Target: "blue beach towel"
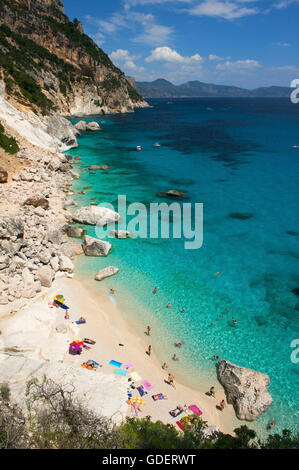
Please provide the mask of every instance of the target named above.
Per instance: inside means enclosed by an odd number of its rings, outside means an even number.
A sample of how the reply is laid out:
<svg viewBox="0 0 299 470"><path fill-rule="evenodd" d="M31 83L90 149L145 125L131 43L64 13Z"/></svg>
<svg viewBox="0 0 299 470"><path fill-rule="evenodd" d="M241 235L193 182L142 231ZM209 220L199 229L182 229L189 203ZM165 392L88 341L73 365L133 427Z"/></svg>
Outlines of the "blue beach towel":
<svg viewBox="0 0 299 470"><path fill-rule="evenodd" d="M179 412L175 417L171 412L171 410L169 413L171 417L176 418L179 416L181 416L179 415L183 413L183 411Z"/></svg>
<svg viewBox="0 0 299 470"><path fill-rule="evenodd" d="M127 376L125 375L127 375L127 371L125 371L121 369L114 369L113 373L117 375Z"/></svg>
<svg viewBox="0 0 299 470"><path fill-rule="evenodd" d="M108 363L111 365L115 367L120 368L122 365L122 363L112 360Z"/></svg>
<svg viewBox="0 0 299 470"><path fill-rule="evenodd" d="M138 388L137 386L137 389L141 397L145 395L146 394L148 393L144 390L143 386L139 386Z"/></svg>

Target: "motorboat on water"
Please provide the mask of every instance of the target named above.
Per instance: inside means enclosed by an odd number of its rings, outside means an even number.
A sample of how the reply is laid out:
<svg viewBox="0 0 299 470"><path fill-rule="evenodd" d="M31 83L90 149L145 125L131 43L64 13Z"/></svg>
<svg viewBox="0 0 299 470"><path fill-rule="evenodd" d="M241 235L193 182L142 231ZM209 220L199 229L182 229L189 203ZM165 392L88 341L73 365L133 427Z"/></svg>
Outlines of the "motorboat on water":
<svg viewBox="0 0 299 470"><path fill-rule="evenodd" d="M161 146L157 141L154 145L154 147L160 147Z"/></svg>
<svg viewBox="0 0 299 470"><path fill-rule="evenodd" d="M299 146L298 145L294 145L291 147L295 149L299 148Z"/></svg>
<svg viewBox="0 0 299 470"><path fill-rule="evenodd" d="M136 151L141 151L141 146L137 145L139 146L136 146Z"/></svg>

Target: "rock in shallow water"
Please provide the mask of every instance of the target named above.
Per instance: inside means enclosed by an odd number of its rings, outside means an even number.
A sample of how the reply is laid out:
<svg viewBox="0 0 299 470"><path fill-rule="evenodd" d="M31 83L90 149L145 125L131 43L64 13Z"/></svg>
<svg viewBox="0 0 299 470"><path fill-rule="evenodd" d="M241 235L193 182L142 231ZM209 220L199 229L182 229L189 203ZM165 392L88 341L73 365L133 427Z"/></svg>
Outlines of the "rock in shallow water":
<svg viewBox="0 0 299 470"><path fill-rule="evenodd" d="M235 213L230 213L228 217L234 219L245 220L249 219L253 217L253 214L249 213L245 213L233 212Z"/></svg>
<svg viewBox="0 0 299 470"><path fill-rule="evenodd" d="M91 225L95 225L102 226L106 225L110 223L118 222L120 219L120 215L112 210L104 207L96 206L85 206L87 207L82 207L77 210L73 215L73 221L81 223Z"/></svg>
<svg viewBox="0 0 299 470"><path fill-rule="evenodd" d="M87 256L107 256L112 248L112 245L108 242L92 237L85 235L83 241L82 247L83 247L84 254Z"/></svg>
<svg viewBox="0 0 299 470"><path fill-rule="evenodd" d="M238 366L224 360L220 360L218 363L218 377L225 390L228 403L233 405L237 416L239 419L251 421L255 420L269 408L273 401L271 396L268 391L270 383L269 376L260 372Z"/></svg>
<svg viewBox="0 0 299 470"><path fill-rule="evenodd" d="M95 276L95 280L100 281L101 281L106 278L115 275L119 272L119 268L113 267L114 266L109 266L98 272Z"/></svg>

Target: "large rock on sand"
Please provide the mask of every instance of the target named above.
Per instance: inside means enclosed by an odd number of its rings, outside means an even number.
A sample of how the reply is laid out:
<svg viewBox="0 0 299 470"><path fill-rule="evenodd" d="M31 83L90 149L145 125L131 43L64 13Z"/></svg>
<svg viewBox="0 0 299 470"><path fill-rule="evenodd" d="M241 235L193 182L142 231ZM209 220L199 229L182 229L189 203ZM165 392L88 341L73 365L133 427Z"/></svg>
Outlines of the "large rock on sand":
<svg viewBox="0 0 299 470"><path fill-rule="evenodd" d="M51 288L52 283L55 276L55 272L52 270L50 266L43 266L39 268L37 272L37 276L43 287Z"/></svg>
<svg viewBox="0 0 299 470"><path fill-rule="evenodd" d="M119 268L113 267L114 266L109 266L98 272L95 276L95 280L100 281L101 281L106 278L115 275L119 272Z"/></svg>
<svg viewBox="0 0 299 470"><path fill-rule="evenodd" d="M269 376L260 372L238 366L224 360L220 360L218 363L218 377L225 390L228 403L233 405L237 416L240 419L251 421L255 420L271 406L273 400L268 391L270 383Z"/></svg>
<svg viewBox="0 0 299 470"><path fill-rule="evenodd" d="M97 206L85 206L87 207L82 207L75 211L73 215L73 220L80 223L84 224L93 225L104 226L110 223L118 222L120 219L120 215L112 210L105 207Z"/></svg>
<svg viewBox="0 0 299 470"><path fill-rule="evenodd" d="M82 247L83 247L84 254L87 256L107 256L112 248L112 245L108 242L92 237L85 235L83 241Z"/></svg>

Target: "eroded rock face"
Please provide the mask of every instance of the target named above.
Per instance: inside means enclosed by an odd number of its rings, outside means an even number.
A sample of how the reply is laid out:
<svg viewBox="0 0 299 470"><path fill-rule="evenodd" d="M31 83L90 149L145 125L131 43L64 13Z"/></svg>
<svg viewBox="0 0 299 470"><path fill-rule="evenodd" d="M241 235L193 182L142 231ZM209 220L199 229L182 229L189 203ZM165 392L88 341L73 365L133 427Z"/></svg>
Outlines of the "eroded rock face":
<svg viewBox="0 0 299 470"><path fill-rule="evenodd" d="M48 199L40 195L36 195L27 199L24 203L24 205L31 205L35 207L40 207L43 209L47 210L49 207L49 203Z"/></svg>
<svg viewBox="0 0 299 470"><path fill-rule="evenodd" d="M113 267L114 266L109 266L98 272L95 276L95 280L100 281L101 281L106 278L115 275L119 272L119 268Z"/></svg>
<svg viewBox="0 0 299 470"><path fill-rule="evenodd" d="M6 169L4 167L0 166L0 184L5 183L8 181L8 173Z"/></svg>
<svg viewBox="0 0 299 470"><path fill-rule="evenodd" d="M254 370L238 366L224 360L220 360L218 363L218 377L225 390L228 403L233 405L237 416L239 419L251 421L255 420L271 406L273 400L268 391L270 383L270 379L268 375L262 373Z"/></svg>
<svg viewBox="0 0 299 470"><path fill-rule="evenodd" d="M84 230L81 228L70 225L67 225L64 229L66 234L70 237L73 238L82 238L82 237L84 234Z"/></svg>
<svg viewBox="0 0 299 470"><path fill-rule="evenodd" d="M120 219L120 215L116 212L115 212L110 209L104 207L96 206L85 206L87 207L82 207L77 210L73 215L73 221L85 224L92 225L104 226L110 223L118 222Z"/></svg>
<svg viewBox="0 0 299 470"><path fill-rule="evenodd" d="M84 254L87 256L107 256L112 248L112 245L108 242L92 237L85 235L83 241L82 247L83 247Z"/></svg>
<svg viewBox="0 0 299 470"><path fill-rule="evenodd" d="M16 216L16 217L3 216L5 217L1 217L0 222L0 238L9 239L14 237L19 238L23 238L24 230L24 225L21 217Z"/></svg>

